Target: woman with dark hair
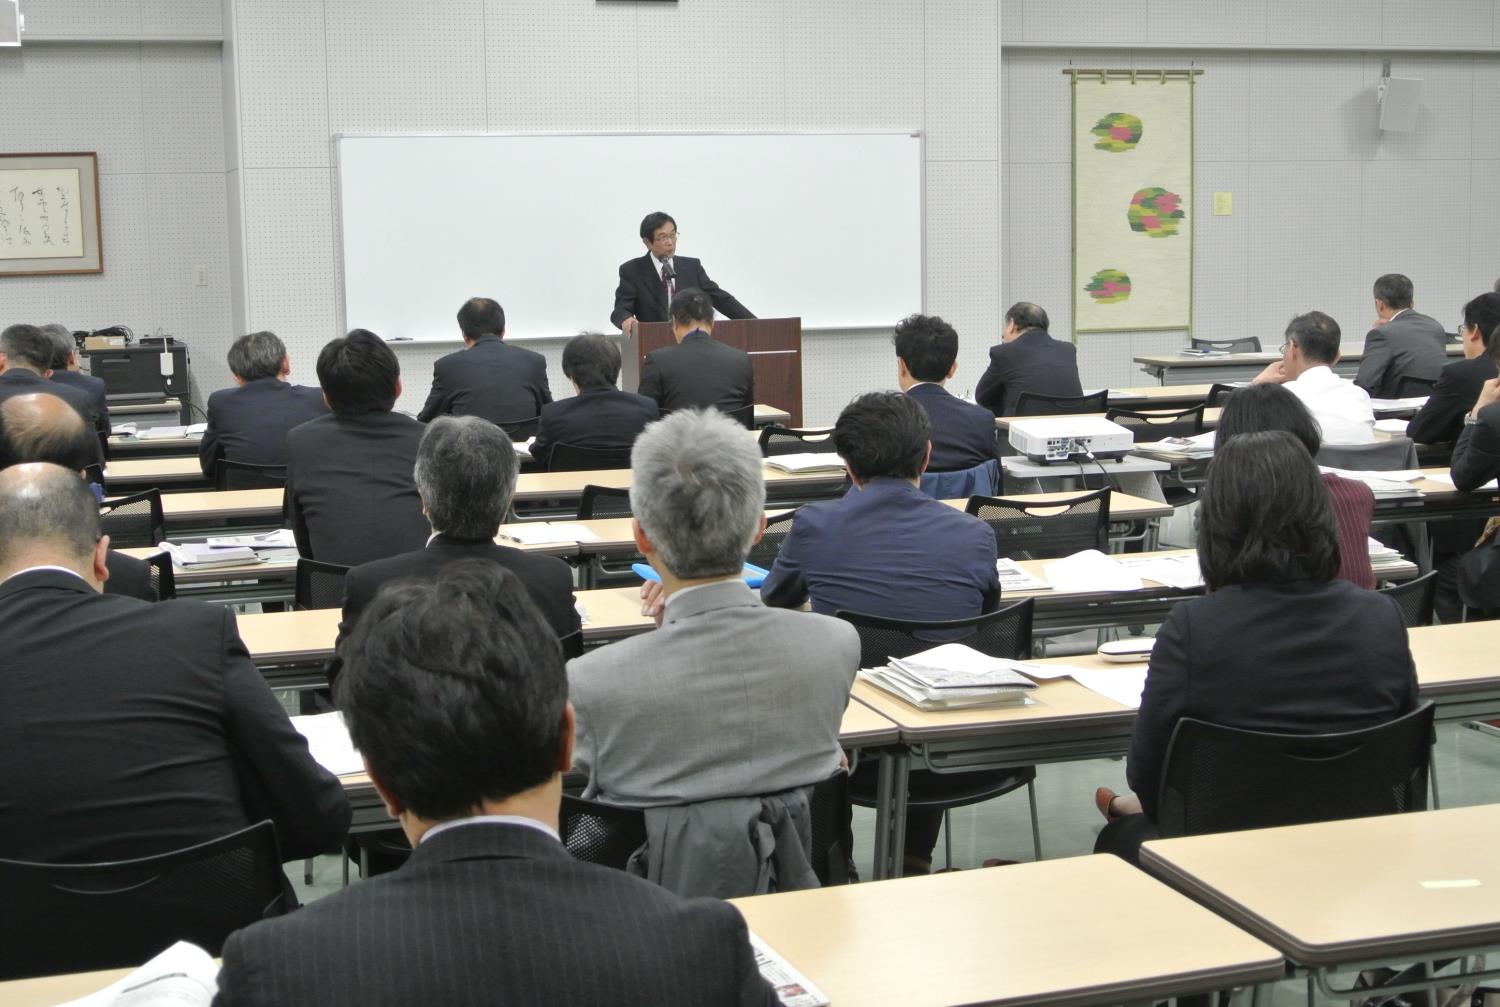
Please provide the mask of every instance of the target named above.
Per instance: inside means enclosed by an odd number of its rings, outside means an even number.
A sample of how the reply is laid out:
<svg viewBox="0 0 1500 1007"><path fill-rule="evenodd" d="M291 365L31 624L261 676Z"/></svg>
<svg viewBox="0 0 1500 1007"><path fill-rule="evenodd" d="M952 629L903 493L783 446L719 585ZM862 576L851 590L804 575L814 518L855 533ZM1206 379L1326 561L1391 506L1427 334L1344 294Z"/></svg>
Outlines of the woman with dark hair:
<svg viewBox="0 0 1500 1007"><path fill-rule="evenodd" d="M1236 435L1276 430L1287 431L1302 443L1311 457L1315 458L1321 445L1320 432L1316 422L1301 401L1284 387L1276 384L1261 384L1239 389L1230 396L1224 408L1215 437L1216 447L1220 448ZM1373 491L1363 483L1326 472L1321 478L1332 505L1339 549L1338 577L1368 589L1375 588L1375 579L1369 557L1368 539L1371 528L1374 504Z"/></svg>
<svg viewBox="0 0 1500 1007"><path fill-rule="evenodd" d="M1394 600L1336 578L1339 563L1331 504L1305 447L1288 431L1236 434L1216 452L1201 499L1197 551L1208 594L1178 602L1157 634L1127 763L1127 778L1135 793L1119 797L1105 787L1096 791L1096 803L1109 822L1096 843L1095 852L1113 852L1135 862L1140 842L1155 837L1158 790L1169 742L1177 722L1185 717L1252 730L1308 734L1354 730L1386 722L1416 707L1417 686L1404 623Z"/></svg>

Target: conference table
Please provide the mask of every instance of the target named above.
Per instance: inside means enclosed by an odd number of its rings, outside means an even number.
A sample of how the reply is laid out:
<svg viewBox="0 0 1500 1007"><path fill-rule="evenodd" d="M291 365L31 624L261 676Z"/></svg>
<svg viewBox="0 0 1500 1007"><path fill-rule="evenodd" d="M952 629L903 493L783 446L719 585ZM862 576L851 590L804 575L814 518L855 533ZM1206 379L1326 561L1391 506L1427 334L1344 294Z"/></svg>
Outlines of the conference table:
<svg viewBox="0 0 1500 1007"><path fill-rule="evenodd" d="M1157 379L1162 386L1242 382L1252 379L1269 364L1282 359L1279 352L1270 352L1197 355L1178 351L1174 353L1140 355L1132 359L1146 374ZM1363 344L1346 344L1341 348L1340 359L1332 368L1337 375L1351 378L1356 374L1363 355ZM1449 358L1462 357L1462 343L1449 342L1444 349Z"/></svg>

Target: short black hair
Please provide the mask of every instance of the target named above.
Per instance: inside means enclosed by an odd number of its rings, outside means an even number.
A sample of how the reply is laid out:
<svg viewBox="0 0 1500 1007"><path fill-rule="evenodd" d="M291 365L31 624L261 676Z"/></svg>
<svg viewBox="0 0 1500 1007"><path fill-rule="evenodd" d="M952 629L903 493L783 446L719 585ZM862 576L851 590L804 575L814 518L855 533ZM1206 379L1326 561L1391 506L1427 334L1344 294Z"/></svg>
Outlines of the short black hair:
<svg viewBox="0 0 1500 1007"><path fill-rule="evenodd" d="M0 479L0 525L6 532L0 539L0 564L11 565L19 551L38 542L49 542L66 551L71 558L80 559L90 554L102 537L98 502L85 481L79 478L76 472L57 465L44 463L8 468Z"/></svg>
<svg viewBox="0 0 1500 1007"><path fill-rule="evenodd" d="M1028 302L1018 302L1008 309L1005 316L1006 322L1013 322L1018 330L1023 332L1035 329L1045 331L1049 329L1050 322L1047 313L1038 305Z"/></svg>
<svg viewBox="0 0 1500 1007"><path fill-rule="evenodd" d="M380 337L366 329L354 329L345 336L330 341L320 352L316 365L316 373L331 410L335 414L348 417L392 410L396 400L400 371L399 363L394 353Z"/></svg>
<svg viewBox="0 0 1500 1007"><path fill-rule="evenodd" d="M98 464L98 441L94 432L78 413L59 398L44 392L38 392L54 400L51 405L61 407L49 410L50 416L43 418L24 401L30 396L14 396L0 403L0 470L15 464L41 462L55 464L77 473Z"/></svg>
<svg viewBox="0 0 1500 1007"><path fill-rule="evenodd" d="M13 365L33 370L39 373L50 369L53 356L53 340L37 326L29 324L14 324L0 332L0 353L4 353Z"/></svg>
<svg viewBox="0 0 1500 1007"><path fill-rule="evenodd" d="M1372 290L1374 298L1380 300L1389 308L1398 310L1412 307L1414 297L1414 286L1411 280L1403 274L1392 273L1382 275L1374 282Z"/></svg>
<svg viewBox="0 0 1500 1007"><path fill-rule="evenodd" d="M1331 316L1319 311L1312 311L1294 317L1289 323L1284 335L1301 349L1305 357L1317 363L1330 365L1337 361L1340 352L1341 332L1338 324Z"/></svg>
<svg viewBox="0 0 1500 1007"><path fill-rule="evenodd" d="M669 310L672 321L679 325L689 325L702 322L712 323L714 316L714 309L711 299L702 291L696 288L685 288L677 293L672 299Z"/></svg>
<svg viewBox="0 0 1500 1007"><path fill-rule="evenodd" d="M898 322L895 328L894 341L897 355L906 365L908 372L919 381L940 382L946 379L957 357L958 335L951 325L938 316L912 314Z"/></svg>
<svg viewBox="0 0 1500 1007"><path fill-rule="evenodd" d="M280 376L282 362L287 356L285 345L272 331L261 331L244 335L236 339L228 351L227 361L232 374L246 382Z"/></svg>
<svg viewBox="0 0 1500 1007"><path fill-rule="evenodd" d="M891 477L910 480L920 476L927 456L930 433L930 423L925 409L911 397L897 392L872 392L857 397L839 414L832 435L837 453L848 465L854 477L862 482L879 477Z"/></svg>
<svg viewBox="0 0 1500 1007"><path fill-rule="evenodd" d="M491 298L475 297L468 300L462 305L457 314L457 319L461 332L466 340L471 341L485 335L493 335L503 338L505 331L505 315L502 307Z"/></svg>
<svg viewBox="0 0 1500 1007"><path fill-rule="evenodd" d="M1307 408L1297 396L1280 384L1264 383L1237 389L1228 399L1221 414L1215 437L1216 449L1233 437L1249 433L1279 430L1292 434L1305 448L1311 457L1316 455L1321 445L1321 431Z"/></svg>
<svg viewBox="0 0 1500 1007"><path fill-rule="evenodd" d="M1495 357L1500 354L1500 293L1488 292L1479 295L1468 302L1463 309L1463 324L1467 327L1477 327L1488 356Z"/></svg>
<svg viewBox="0 0 1500 1007"><path fill-rule="evenodd" d="M366 609L340 651L345 664L336 684L336 698L354 743L391 796L415 815L431 821L463 816L485 800L501 801L547 782L557 770L562 745L567 683L560 644L515 573L483 560L466 560L444 566L433 579L395 581L385 585Z"/></svg>
<svg viewBox="0 0 1500 1007"><path fill-rule="evenodd" d="M1239 434L1217 447L1199 503L1197 549L1201 572L1209 591L1239 584L1279 584L1297 580L1331 581L1337 574L1340 560L1337 530L1329 496L1311 456L1293 434L1281 430Z"/></svg>
<svg viewBox="0 0 1500 1007"><path fill-rule="evenodd" d="M621 354L614 342L601 334L588 332L573 337L564 347L561 364L564 375L578 386L581 390L595 388L614 388L621 368Z"/></svg>
<svg viewBox="0 0 1500 1007"><path fill-rule="evenodd" d="M645 216L640 225L640 237L649 244L652 240L656 230L669 223L676 229L677 225L675 219L663 211L655 211Z"/></svg>

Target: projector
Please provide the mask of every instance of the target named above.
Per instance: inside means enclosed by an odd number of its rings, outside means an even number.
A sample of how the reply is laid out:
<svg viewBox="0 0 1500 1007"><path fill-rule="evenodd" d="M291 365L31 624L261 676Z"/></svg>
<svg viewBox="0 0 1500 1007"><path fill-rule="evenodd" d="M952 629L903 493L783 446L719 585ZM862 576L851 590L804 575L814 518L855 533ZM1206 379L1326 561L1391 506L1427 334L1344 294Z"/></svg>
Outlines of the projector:
<svg viewBox="0 0 1500 1007"><path fill-rule="evenodd" d="M1133 432L1118 424L1096 417L1053 416L1049 417L1011 419L1009 426L1009 444L1033 462L1050 463L1084 459L1091 455L1096 459L1121 458L1130 453L1133 445Z"/></svg>

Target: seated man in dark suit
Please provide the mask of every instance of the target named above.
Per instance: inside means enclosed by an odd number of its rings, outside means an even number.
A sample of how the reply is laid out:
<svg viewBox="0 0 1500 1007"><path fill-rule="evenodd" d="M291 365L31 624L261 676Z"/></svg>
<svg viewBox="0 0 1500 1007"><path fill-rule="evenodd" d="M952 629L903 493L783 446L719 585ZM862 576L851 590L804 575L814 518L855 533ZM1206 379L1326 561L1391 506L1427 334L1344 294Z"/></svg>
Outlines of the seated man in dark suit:
<svg viewBox="0 0 1500 1007"><path fill-rule="evenodd" d="M639 231L641 240L648 250L646 255L625 262L619 268L619 279L611 321L629 335L637 322L660 322L670 320L669 306L677 292L695 288L706 293L720 313L731 319L755 318L740 302L710 279L698 259L675 255L678 234L676 222L670 215L659 211L649 214L642 220Z"/></svg>
<svg viewBox="0 0 1500 1007"><path fill-rule="evenodd" d="M881 617L940 622L975 616L996 607L1000 595L994 532L981 520L924 495L917 486L930 454L927 413L910 397L893 393L870 393L859 397L841 412L832 437L855 488L839 500L806 504L800 508L760 594L769 606L795 608L810 600L813 612L832 614L842 610ZM909 812L905 854L907 873L927 873L941 825L941 810ZM918 777L918 785L930 791L927 780Z"/></svg>
<svg viewBox="0 0 1500 1007"><path fill-rule="evenodd" d="M1474 298L1465 305L1459 329L1464 359L1447 364L1442 370L1427 402L1408 423L1406 435L1420 444L1455 443L1463 428L1464 417L1477 400L1485 382L1497 377L1497 365L1487 352L1487 346L1500 329L1500 293L1485 293Z"/></svg>
<svg viewBox="0 0 1500 1007"><path fill-rule="evenodd" d="M288 483L285 490L288 513L300 554L320 561L350 566L420 548L431 533L411 474L424 425L392 410L401 390L399 363L385 342L369 330L357 329L325 345L317 360L317 374L331 413L303 423L287 434Z"/></svg>
<svg viewBox="0 0 1500 1007"><path fill-rule="evenodd" d="M190 601L147 602L100 593L109 539L101 536L96 502L76 473L51 464L22 464L0 471L0 638L6 671L0 678L0 706L18 727L0 732L0 857L62 863L113 861L158 855L232 833L266 817L275 822L282 857L292 861L335 849L348 828L350 809L338 780L314 762L302 738L250 659L237 633L232 609Z"/></svg>
<svg viewBox="0 0 1500 1007"><path fill-rule="evenodd" d="M583 333L570 340L563 350L562 369L575 388L576 396L553 402L543 407L535 439L530 449L533 458L548 469L556 469L548 460L553 447L562 444L599 451L621 451L627 454L636 437L647 424L659 418L659 409L654 401L641 395L617 390L616 385L621 366L620 352L612 341L597 333Z"/></svg>
<svg viewBox="0 0 1500 1007"><path fill-rule="evenodd" d="M949 472L972 468L997 458L995 417L988 408L964 401L948 392L944 386L957 368L958 337L954 329L940 317L914 314L898 323L894 332L900 388L923 406L930 424L931 457L928 467L935 472Z"/></svg>
<svg viewBox="0 0 1500 1007"><path fill-rule="evenodd" d="M87 481L89 468L95 465L97 441L80 416L59 398L52 394L37 393L14 396L0 403L0 469L18 464L43 462L58 465L78 473ZM118 594L153 602L159 599L151 583L151 569L145 561L112 549L106 555L107 576L103 590L109 594Z"/></svg>
<svg viewBox="0 0 1500 1007"><path fill-rule="evenodd" d="M423 423L441 415L476 415L496 424L508 424L537 418L543 406L552 401L545 358L539 353L505 342L505 314L499 303L487 298L472 298L460 308L457 318L466 348L442 357L435 363L431 391L418 417Z"/></svg>
<svg viewBox="0 0 1500 1007"><path fill-rule="evenodd" d="M54 352L54 342L35 325L17 324L0 331L0 403L13 396L40 392L54 395L62 399L85 420L91 429L95 429L99 422L90 393L71 384L48 381ZM103 462L102 442L95 445L95 464Z"/></svg>
<svg viewBox="0 0 1500 1007"><path fill-rule="evenodd" d="M1411 280L1402 274L1386 274L1375 280L1373 290L1377 319L1365 339L1361 361L1354 383L1367 391L1372 398L1395 398L1400 396L1403 378L1410 377L1436 381L1446 363L1447 334L1439 322L1414 310L1414 288ZM1419 391L1409 391L1411 395L1423 394Z"/></svg>
<svg viewBox="0 0 1500 1007"><path fill-rule="evenodd" d="M338 641L344 641L381 587L390 581L412 577L430 579L450 563L465 559L481 559L512 571L519 577L556 637L577 640L581 622L574 605L571 569L562 560L496 544L495 538L509 508L516 483L518 464L513 445L500 429L477 417L444 417L429 425L422 437L415 462L415 483L433 532L424 548L359 565L347 577ZM330 667L330 678L336 677L337 669Z"/></svg>
<svg viewBox="0 0 1500 1007"><path fill-rule="evenodd" d="M642 368L638 393L655 401L663 413L684 409L712 407L741 420L747 428L753 424L753 376L750 356L743 351L715 341L712 337L713 307L707 294L697 289L684 289L674 297L671 306L671 321L677 345L654 350L646 355Z"/></svg>
<svg viewBox="0 0 1500 1007"><path fill-rule="evenodd" d="M80 370L77 352L77 345L70 330L58 323L50 323L39 327L53 342L54 348L49 378L56 383L69 385L82 390L89 396L95 416L95 429L103 444L107 447L107 438L111 435L112 427L107 401L107 390L104 380Z"/></svg>
<svg viewBox="0 0 1500 1007"><path fill-rule="evenodd" d="M607 1003L621 1007L704 1004L771 1007L779 1001L754 964L744 921L735 909L715 899L685 900L621 871L574 859L558 840L563 771L573 762L574 718L559 648L516 576L502 569L467 561L443 570L434 582L402 582L382 590L347 643L348 669L338 684L337 700L375 786L415 850L404 868L322 898L299 912L254 924L232 935L225 945L215 1004L226 1007L308 1004L335 1007L479 1001L540 1007Z"/></svg>
<svg viewBox="0 0 1500 1007"><path fill-rule="evenodd" d="M1074 344L1051 338L1048 332L1049 320L1045 311L1037 305L1021 301L1007 310L1001 344L990 348L990 362L975 390L975 400L998 416L1015 416L1022 391L1061 397L1082 395Z"/></svg>
<svg viewBox="0 0 1500 1007"><path fill-rule="evenodd" d="M206 477L213 478L216 460L277 467L286 463L286 436L292 428L329 412L320 388L295 385L287 381L291 368L285 345L273 332L263 331L238 337L228 352L228 365L238 387L218 390L210 395L207 408L207 424L199 449L200 468Z"/></svg>

